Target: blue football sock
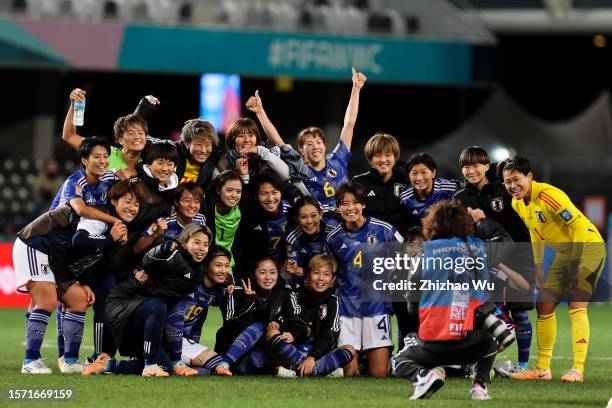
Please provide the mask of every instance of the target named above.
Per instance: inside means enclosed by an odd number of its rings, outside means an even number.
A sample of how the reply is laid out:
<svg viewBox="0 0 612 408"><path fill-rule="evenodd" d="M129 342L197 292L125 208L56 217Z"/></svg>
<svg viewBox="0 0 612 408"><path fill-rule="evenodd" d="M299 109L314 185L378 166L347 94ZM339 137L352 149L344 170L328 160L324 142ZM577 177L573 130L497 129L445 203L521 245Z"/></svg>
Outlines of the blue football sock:
<svg viewBox="0 0 612 408"><path fill-rule="evenodd" d="M254 322L241 332L229 348L223 357L222 363L230 366L237 361L249 351L260 340L264 333L264 324L261 322Z"/></svg>
<svg viewBox="0 0 612 408"><path fill-rule="evenodd" d="M42 309L34 309L30 314L28 320L26 332L26 340L25 363L28 363L41 358L40 350L43 342L45 332L47 328L51 313Z"/></svg>
<svg viewBox="0 0 612 408"><path fill-rule="evenodd" d="M58 358L63 357L65 350L65 346L63 328L63 321L64 315L63 306L60 302L55 314L56 324L57 341L58 351Z"/></svg>
<svg viewBox="0 0 612 408"><path fill-rule="evenodd" d="M74 363L78 360L79 352L82 341L85 318L85 312L65 312L62 321L65 348L64 353L64 361L67 363Z"/></svg>
<svg viewBox="0 0 612 408"><path fill-rule="evenodd" d="M329 374L338 368L343 367L350 362L353 358L353 354L348 350L344 348L339 348L331 352L316 360L315 365L313 371L313 376L325 376Z"/></svg>
<svg viewBox="0 0 612 408"><path fill-rule="evenodd" d="M518 357L519 367L524 367L520 364L523 364L526 368L528 363L530 354L530 349L532 337L532 325L529 319L528 310L512 310L512 316L513 320L516 325L516 333L518 353Z"/></svg>

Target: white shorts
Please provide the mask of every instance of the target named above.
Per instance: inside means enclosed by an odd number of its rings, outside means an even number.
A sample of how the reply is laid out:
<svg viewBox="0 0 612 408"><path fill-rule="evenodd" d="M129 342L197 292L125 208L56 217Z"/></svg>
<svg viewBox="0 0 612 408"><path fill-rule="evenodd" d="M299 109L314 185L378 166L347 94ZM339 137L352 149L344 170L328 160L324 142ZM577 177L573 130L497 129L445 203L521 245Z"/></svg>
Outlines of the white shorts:
<svg viewBox="0 0 612 408"><path fill-rule="evenodd" d="M182 353L181 358L182 362L189 366L191 366L192 359L194 359L204 352L210 350L205 346L194 342L186 338L183 338L182 345Z"/></svg>
<svg viewBox="0 0 612 408"><path fill-rule="evenodd" d="M377 348L386 347L393 347L390 315L385 314L376 316L362 317L354 317L340 316L340 332L338 342L338 346L346 345L352 345L356 350L361 351Z"/></svg>
<svg viewBox="0 0 612 408"><path fill-rule="evenodd" d="M16 276L16 287L17 291L27 293L26 285L32 281L49 282L55 284L55 277L49 265L48 255L28 246L18 238L13 247L13 263Z"/></svg>

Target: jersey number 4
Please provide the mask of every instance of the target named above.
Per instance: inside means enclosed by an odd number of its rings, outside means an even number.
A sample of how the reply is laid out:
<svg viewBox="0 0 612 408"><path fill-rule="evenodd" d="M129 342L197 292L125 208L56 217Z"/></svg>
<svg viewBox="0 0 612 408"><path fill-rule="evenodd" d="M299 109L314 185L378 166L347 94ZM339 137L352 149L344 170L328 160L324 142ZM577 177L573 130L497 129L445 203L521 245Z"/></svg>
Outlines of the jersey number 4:
<svg viewBox="0 0 612 408"><path fill-rule="evenodd" d="M355 266L359 266L361 269L362 265L362 251L360 250L356 255L353 260L354 267Z"/></svg>

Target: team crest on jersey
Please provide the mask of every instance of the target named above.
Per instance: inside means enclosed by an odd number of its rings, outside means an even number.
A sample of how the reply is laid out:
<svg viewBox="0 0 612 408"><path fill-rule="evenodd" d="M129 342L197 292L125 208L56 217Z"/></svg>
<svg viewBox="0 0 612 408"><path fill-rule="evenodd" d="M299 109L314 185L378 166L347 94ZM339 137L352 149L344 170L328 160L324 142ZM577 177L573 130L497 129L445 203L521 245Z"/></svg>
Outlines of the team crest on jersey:
<svg viewBox="0 0 612 408"><path fill-rule="evenodd" d="M490 202L492 210L496 212L500 212L503 211L504 207L503 199L502 197L499 197L492 199L491 202Z"/></svg>
<svg viewBox="0 0 612 408"><path fill-rule="evenodd" d="M41 264L41 273L44 275L49 275L51 271L49 265L47 264Z"/></svg>
<svg viewBox="0 0 612 408"><path fill-rule="evenodd" d="M327 172L327 176L333 178L337 177L338 176L338 172L334 169L332 168L328 168Z"/></svg>
<svg viewBox="0 0 612 408"><path fill-rule="evenodd" d="M320 320L324 320L327 316L327 304L326 306L325 304L320 306L319 315Z"/></svg>
<svg viewBox="0 0 612 408"><path fill-rule="evenodd" d="M367 244L370 245L375 245L377 242L376 236L372 234L368 234L367 239Z"/></svg>
<svg viewBox="0 0 612 408"><path fill-rule="evenodd" d="M536 211L536 217L539 222L544 223L546 222L546 219L544 215L541 211Z"/></svg>
<svg viewBox="0 0 612 408"><path fill-rule="evenodd" d="M401 191L404 189L405 185L406 184L400 183L394 183L394 194L396 197L400 197Z"/></svg>

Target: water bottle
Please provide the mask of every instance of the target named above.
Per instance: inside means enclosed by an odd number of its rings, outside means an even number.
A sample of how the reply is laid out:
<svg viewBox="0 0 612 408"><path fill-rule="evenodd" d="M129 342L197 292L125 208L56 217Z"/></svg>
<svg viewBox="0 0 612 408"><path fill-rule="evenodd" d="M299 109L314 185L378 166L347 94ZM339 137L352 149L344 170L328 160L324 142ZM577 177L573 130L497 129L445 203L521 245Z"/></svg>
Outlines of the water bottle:
<svg viewBox="0 0 612 408"><path fill-rule="evenodd" d="M85 104L86 106L85 101L75 101L74 104L74 108L73 125L78 126L83 126L84 122Z"/></svg>

